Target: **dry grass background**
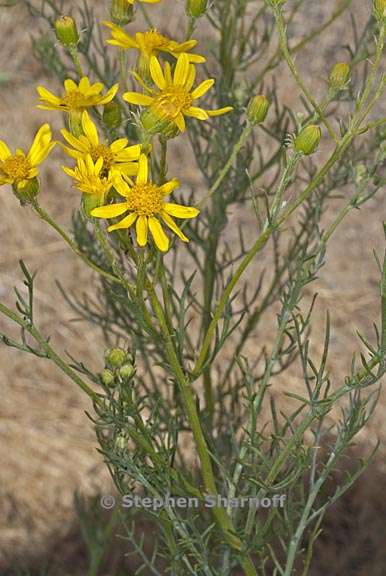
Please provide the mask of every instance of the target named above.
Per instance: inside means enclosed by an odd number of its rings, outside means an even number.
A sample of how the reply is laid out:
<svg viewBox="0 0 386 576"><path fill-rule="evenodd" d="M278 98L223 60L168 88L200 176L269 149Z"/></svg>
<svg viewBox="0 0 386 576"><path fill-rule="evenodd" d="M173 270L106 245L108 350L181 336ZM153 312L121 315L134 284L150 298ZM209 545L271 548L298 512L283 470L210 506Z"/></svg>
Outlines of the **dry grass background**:
<svg viewBox="0 0 386 576"><path fill-rule="evenodd" d="M18 566L27 566L47 564L54 567L50 574L68 576L83 574L82 561L85 551L80 545L74 515L73 497L76 490L86 495L109 491L110 481L97 452L91 425L84 413L89 404L80 392L60 375L49 363L0 347L0 435L0 572L2 576L14 574ZM23 257L30 269L38 271L37 314L41 327L60 350L67 350L96 368L101 368L104 346L100 333L92 325L71 323L73 313L63 301L55 285L55 278L60 278L68 290L91 290L94 277L77 262L53 233L41 226L31 211L21 207L7 188L1 188L0 298L9 304L13 303L12 286L20 286L19 259ZM357 328L370 337L373 321L379 317L378 276L371 250L383 251L381 220L386 218L382 193L359 212L353 212L331 242L326 265L312 289L319 293L312 341L317 352L320 343L326 309L333 314L333 330L330 372L337 382L349 371L352 351L360 347L354 332ZM379 576L386 574L386 558L383 520L386 509L382 487L386 479L385 458L386 425L384 418L386 397L383 393L373 420L358 441L357 450L369 450L379 437L382 444L375 461L357 486L327 517L324 533L318 546L312 575ZM38 126L48 119L56 130L60 127L60 118L55 114L45 113L34 108L36 100L35 85L40 82L55 89L56 81L46 76L31 54L29 34L37 25L21 5L10 9L0 8L0 36L3 40L0 51L0 77L7 76L7 81L0 83L0 137L14 146L29 143ZM77 207L79 195L70 188L68 180L59 174L60 152L54 152L55 163L46 163L42 201L50 213L66 226L70 224L71 210ZM344 55L340 49L342 34L347 34L347 24L336 24L317 51L309 49L303 59L316 90L322 86L321 80L333 61ZM323 3L309 1L310 11L305 11L306 29L319 23L335 6L335 1L329 0ZM200 187L193 170L185 171L183 157L179 151L174 166L192 186ZM179 22L169 4L163 14L171 29L178 29ZM298 388L301 382L294 373L291 381L278 382L277 395L285 387ZM354 0L353 9L365 18L370 2ZM282 78L283 94L289 104L293 95L289 81ZM102 13L107 2L98 2L96 8ZM300 35L304 29L300 21L297 28ZM9 328L1 318L1 329ZM78 2L68 2L72 9ZM114 573L111 566L105 575Z"/></svg>

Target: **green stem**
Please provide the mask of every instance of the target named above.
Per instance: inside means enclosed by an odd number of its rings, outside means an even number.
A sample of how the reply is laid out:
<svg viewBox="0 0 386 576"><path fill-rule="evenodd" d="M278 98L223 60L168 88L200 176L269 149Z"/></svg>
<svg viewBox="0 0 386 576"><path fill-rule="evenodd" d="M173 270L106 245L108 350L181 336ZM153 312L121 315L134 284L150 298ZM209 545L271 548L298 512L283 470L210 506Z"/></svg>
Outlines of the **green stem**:
<svg viewBox="0 0 386 576"><path fill-rule="evenodd" d="M84 76L81 64L79 57L79 54L76 45L73 45L68 47L69 52L72 59L74 63L79 78L81 78Z"/></svg>
<svg viewBox="0 0 386 576"><path fill-rule="evenodd" d="M53 349L48 342L33 325L31 325L26 321L19 317L20 316L6 306L0 303L0 312L18 325L24 330L29 333L40 346L47 356L50 359L68 376L95 402L99 404L100 402L100 398L79 376Z"/></svg>
<svg viewBox="0 0 386 576"><path fill-rule="evenodd" d="M122 280L117 277L104 270L98 266L88 259L86 255L82 253L77 245L66 233L49 215L35 200L32 204L33 208L40 218L48 224L56 231L67 244L76 255L81 258L84 263L95 271L102 276L113 282L122 284Z"/></svg>
<svg viewBox="0 0 386 576"><path fill-rule="evenodd" d="M147 287L152 307L160 325L161 331L165 339L165 348L167 356L179 387L184 407L194 438L201 466L201 471L204 485L207 493L213 496L217 496L217 490L214 473L206 442L202 429L196 406L195 398L190 384L187 380L176 354L173 343L163 311L157 296L151 284L148 282ZM240 563L244 570L247 576L256 576L256 571L252 561L248 555L242 552L242 543L238 536L234 535L234 529L232 521L223 507L213 507L213 513L216 521L222 531L227 542L240 556Z"/></svg>

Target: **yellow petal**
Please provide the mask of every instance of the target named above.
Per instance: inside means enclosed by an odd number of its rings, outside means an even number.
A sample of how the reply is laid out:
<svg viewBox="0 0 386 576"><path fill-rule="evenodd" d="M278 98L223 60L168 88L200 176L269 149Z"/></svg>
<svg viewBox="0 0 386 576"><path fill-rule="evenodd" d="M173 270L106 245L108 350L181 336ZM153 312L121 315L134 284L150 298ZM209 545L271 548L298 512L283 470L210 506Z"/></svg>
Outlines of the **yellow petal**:
<svg viewBox="0 0 386 576"><path fill-rule="evenodd" d="M51 103L57 106L61 104L61 99L56 96L48 90L42 86L37 86L37 91L41 99Z"/></svg>
<svg viewBox="0 0 386 576"><path fill-rule="evenodd" d="M199 214L199 210L193 207L183 206L173 203L165 203L163 206L164 211L173 216L177 218L186 219L194 218Z"/></svg>
<svg viewBox="0 0 386 576"><path fill-rule="evenodd" d="M0 159L1 161L5 161L7 158L11 156L11 153L8 147L4 141L0 141Z"/></svg>
<svg viewBox="0 0 386 576"><path fill-rule="evenodd" d="M91 211L91 215L95 217L102 218L111 218L116 217L121 215L128 210L127 204L124 201L123 203L119 203L107 205L95 208Z"/></svg>
<svg viewBox="0 0 386 576"><path fill-rule="evenodd" d="M71 92L79 90L78 89L78 87L76 83L71 79L67 79L64 81L64 85L66 92L67 93Z"/></svg>
<svg viewBox="0 0 386 576"><path fill-rule="evenodd" d="M194 66L192 65L190 65L188 74L184 87L187 92L190 92L193 86L195 80L196 74L196 70Z"/></svg>
<svg viewBox="0 0 386 576"><path fill-rule="evenodd" d="M182 113L179 113L174 120L178 128L181 132L184 132L186 127L184 117Z"/></svg>
<svg viewBox="0 0 386 576"><path fill-rule="evenodd" d="M61 129L61 133L65 140L75 149L83 153L87 153L89 149L89 147L84 141L79 138L77 138L70 133L70 132L65 129Z"/></svg>
<svg viewBox="0 0 386 576"><path fill-rule="evenodd" d="M120 151L116 152L113 149L113 145L111 145L111 149L116 155L116 160L119 161L125 161L136 160L140 157L141 151L141 145L137 144L139 145L134 145L126 148Z"/></svg>
<svg viewBox="0 0 386 576"><path fill-rule="evenodd" d="M148 222L149 227L157 247L160 251L165 252L169 249L169 240L164 231L158 219L153 217L149 217Z"/></svg>
<svg viewBox="0 0 386 576"><path fill-rule="evenodd" d="M125 228L129 228L135 221L137 219L137 215L136 213L132 213L126 217L118 223L110 226L108 227L108 231L110 232L116 230Z"/></svg>
<svg viewBox="0 0 386 576"><path fill-rule="evenodd" d="M215 110L208 110L206 111L210 117L220 116L233 110L233 107L230 106Z"/></svg>
<svg viewBox="0 0 386 576"><path fill-rule="evenodd" d="M109 103L115 96L119 88L119 84L116 84L108 90L103 98L98 101L98 104L103 105Z"/></svg>
<svg viewBox="0 0 386 576"><path fill-rule="evenodd" d="M136 180L137 184L146 184L148 181L148 161L146 155L142 154L141 155L139 159L138 172Z"/></svg>
<svg viewBox="0 0 386 576"><path fill-rule="evenodd" d="M185 115L190 116L196 118L200 120L207 120L209 117L208 113L204 110L198 107L194 107L192 106L187 110L185 111Z"/></svg>
<svg viewBox="0 0 386 576"><path fill-rule="evenodd" d="M149 106L153 103L153 99L152 97L147 95L134 92L127 92L123 94L122 98L126 101L131 104L145 106Z"/></svg>
<svg viewBox="0 0 386 576"><path fill-rule="evenodd" d="M137 241L140 246L144 246L147 244L148 234L148 226L147 217L143 216L139 216L136 223L136 229Z"/></svg>
<svg viewBox="0 0 386 576"><path fill-rule="evenodd" d="M79 83L79 88L80 92L85 93L87 92L90 87L90 83L88 77L82 77Z"/></svg>
<svg viewBox="0 0 386 576"><path fill-rule="evenodd" d="M52 135L50 127L48 124L43 124L36 134L33 142L27 157L31 165L35 165L41 162L45 158L48 153L48 150L50 146L51 137Z"/></svg>
<svg viewBox="0 0 386 576"><path fill-rule="evenodd" d="M186 53L179 54L177 61L176 68L175 68L173 81L174 85L184 85L188 77L189 69L189 59Z"/></svg>
<svg viewBox="0 0 386 576"><path fill-rule="evenodd" d="M127 138L121 138L116 140L110 145L111 152L112 151L114 154L119 152L122 150L127 146L128 142Z"/></svg>
<svg viewBox="0 0 386 576"><path fill-rule="evenodd" d="M172 218L165 212L162 212L162 217L167 226L183 241L185 242L189 242L189 239L187 238L176 224Z"/></svg>
<svg viewBox="0 0 386 576"><path fill-rule="evenodd" d="M191 94L192 98L195 99L199 98L205 94L214 84L215 83L214 79L207 79L200 83Z"/></svg>
<svg viewBox="0 0 386 576"><path fill-rule="evenodd" d="M89 115L87 111L84 111L82 115L82 127L85 135L91 144L96 148L99 144L99 139L97 130L95 124L91 120Z"/></svg>
<svg viewBox="0 0 386 576"><path fill-rule="evenodd" d="M162 185L159 189L164 196L165 196L169 194L175 189L179 187L180 183L177 179L174 179Z"/></svg>
<svg viewBox="0 0 386 576"><path fill-rule="evenodd" d="M166 85L166 81L160 65L156 57L152 56L150 60L150 73L153 80L160 90L164 89Z"/></svg>

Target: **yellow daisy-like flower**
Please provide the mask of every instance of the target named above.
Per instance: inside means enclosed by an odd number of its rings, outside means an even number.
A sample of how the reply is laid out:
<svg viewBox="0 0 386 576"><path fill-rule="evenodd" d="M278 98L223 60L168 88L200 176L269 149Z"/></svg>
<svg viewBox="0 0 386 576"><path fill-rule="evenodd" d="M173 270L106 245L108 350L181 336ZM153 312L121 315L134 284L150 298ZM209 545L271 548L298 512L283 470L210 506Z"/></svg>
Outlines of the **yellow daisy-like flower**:
<svg viewBox="0 0 386 576"><path fill-rule="evenodd" d="M43 124L36 134L31 147L27 154L21 149L17 148L14 156L11 152L5 142L0 141L0 186L6 184L11 184L15 186L19 189L23 189L29 181L37 177L38 173L38 165L41 164L55 145L52 141L52 134L49 124Z"/></svg>
<svg viewBox="0 0 386 576"><path fill-rule="evenodd" d="M109 89L104 96L101 93L104 88L103 84L99 82L92 85L87 77L82 77L78 86L72 79L66 79L64 83L65 94L59 97L54 95L48 89L38 85L37 90L39 94L41 103L38 108L49 110L56 110L68 112L82 112L88 108L109 103L117 93L119 85L117 83Z"/></svg>
<svg viewBox="0 0 386 576"><path fill-rule="evenodd" d="M138 168L137 160L139 159L141 151L141 145L128 146L128 140L125 138L118 139L111 144L100 143L97 129L95 125L92 121L87 111L83 111L81 121L83 134L78 137L73 136L66 128L61 130L62 135L72 148L62 145L65 152L71 157L77 159L90 155L94 163L101 157L103 161L101 175L106 175L111 169L115 169L127 175L133 175L137 174Z"/></svg>
<svg viewBox="0 0 386 576"><path fill-rule="evenodd" d="M189 40L182 43L178 43L161 34L155 29L150 29L144 32L137 32L133 38L120 27L109 21L104 21L103 24L112 30L112 38L106 41L108 44L125 49L135 49L140 52L140 55L150 61L151 56L157 56L159 52L165 52L177 57L182 53L187 53L198 44L196 40ZM189 54L188 55L190 62L197 63L202 63L206 61L205 57L197 54Z"/></svg>
<svg viewBox="0 0 386 576"><path fill-rule="evenodd" d="M200 212L196 208L165 202L164 198L180 185L178 180L174 179L160 186L148 181L148 161L145 155L141 155L139 162L139 169L135 184L129 179L118 176L114 182L114 186L118 193L125 198L125 202L98 207L91 211L92 216L100 218L111 218L120 216L129 211L129 214L116 224L109 226L108 231L129 228L136 222L136 231L137 241L140 246L146 246L148 241L148 234L150 230L157 248L164 253L169 249L169 239L163 229L161 221L168 227L184 242L189 241L174 221L172 216L183 219L196 217Z"/></svg>
<svg viewBox="0 0 386 576"><path fill-rule="evenodd" d="M173 77L169 63L166 63L163 71L156 57L152 56L150 60L150 72L157 89L153 89L143 86L149 94L142 94L135 92L126 92L122 97L129 103L149 107L150 119L146 118L145 127L150 129L153 124L155 131L159 130L157 124L174 124L182 133L185 129L185 116L192 117L202 120L206 120L210 117L224 114L234 109L229 106L215 110L207 110L194 106L194 101L204 95L213 85L215 81L211 78L200 83L196 88L192 90L195 79L195 67L190 63L187 54L179 54Z"/></svg>
<svg viewBox="0 0 386 576"><path fill-rule="evenodd" d="M103 158L99 157L95 164L90 154L85 155L77 158L77 166L73 169L63 166L63 170L71 177L75 180L75 186L84 194L95 196L99 204L104 200L107 194L113 185L114 171L111 171L107 174L103 174Z"/></svg>

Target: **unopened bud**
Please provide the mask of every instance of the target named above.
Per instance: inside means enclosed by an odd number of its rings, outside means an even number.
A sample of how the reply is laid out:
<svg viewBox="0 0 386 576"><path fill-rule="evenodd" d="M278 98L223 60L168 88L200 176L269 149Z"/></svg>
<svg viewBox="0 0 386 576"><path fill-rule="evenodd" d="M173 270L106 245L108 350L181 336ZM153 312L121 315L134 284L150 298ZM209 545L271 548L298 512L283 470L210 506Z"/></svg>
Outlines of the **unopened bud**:
<svg viewBox="0 0 386 576"><path fill-rule="evenodd" d="M300 131L294 142L294 146L297 151L302 153L305 155L309 155L313 153L317 148L320 142L321 138L321 130L319 126L315 125L309 125Z"/></svg>
<svg viewBox="0 0 386 576"><path fill-rule="evenodd" d="M61 16L56 20L54 24L56 36L59 41L66 47L74 46L78 44L79 40L79 36L75 20L70 16Z"/></svg>
<svg viewBox="0 0 386 576"><path fill-rule="evenodd" d="M115 384L115 380L114 375L111 370L107 369L106 369L102 372L101 377L102 381L105 386L113 387Z"/></svg>
<svg viewBox="0 0 386 576"><path fill-rule="evenodd" d="M258 95L251 98L247 108L247 115L248 119L252 124L256 125L263 122L267 115L270 105L270 101L263 95Z"/></svg>
<svg viewBox="0 0 386 576"><path fill-rule="evenodd" d="M92 212L94 209L103 205L105 198L106 197L102 194L82 193L82 201L81 205L84 213L87 218L92 218Z"/></svg>
<svg viewBox="0 0 386 576"><path fill-rule="evenodd" d="M187 0L186 9L188 15L197 18L205 14L205 13L207 9L208 0Z"/></svg>
<svg viewBox="0 0 386 576"><path fill-rule="evenodd" d="M147 133L152 135L156 134L160 134L166 139L170 139L176 137L179 133L179 129L174 121L173 117L169 117L163 113L161 109L160 110L150 107L143 111L140 118L142 126Z"/></svg>
<svg viewBox="0 0 386 576"><path fill-rule="evenodd" d="M119 370L119 374L124 381L127 381L131 379L135 373L135 367L130 363L125 363Z"/></svg>
<svg viewBox="0 0 386 576"><path fill-rule="evenodd" d="M15 183L13 186L13 191L15 195L19 200L22 206L24 206L32 202L38 195L40 190L40 186L38 178L34 176L34 178L24 181L24 183Z"/></svg>
<svg viewBox="0 0 386 576"><path fill-rule="evenodd" d="M104 105L103 114L103 121L106 126L111 129L116 129L121 125L122 119L121 107L116 101L112 101Z"/></svg>
<svg viewBox="0 0 386 576"><path fill-rule="evenodd" d="M331 70L329 76L329 85L331 89L336 90L340 90L346 87L350 80L350 66L346 63L342 62L340 63L336 63Z"/></svg>
<svg viewBox="0 0 386 576"><path fill-rule="evenodd" d="M112 0L110 12L113 22L118 25L125 25L131 22L133 18L133 5L129 4L128 0Z"/></svg>
<svg viewBox="0 0 386 576"><path fill-rule="evenodd" d="M285 3L288 0L266 0L266 3L270 6L279 6Z"/></svg>
<svg viewBox="0 0 386 576"><path fill-rule="evenodd" d="M386 0L373 0L373 13L376 19L380 21L386 19Z"/></svg>
<svg viewBox="0 0 386 576"><path fill-rule="evenodd" d="M121 435L120 435L115 438L115 447L119 450L124 450L127 448L128 442L127 438L125 436Z"/></svg>
<svg viewBox="0 0 386 576"><path fill-rule="evenodd" d="M105 353L105 359L106 365L112 368L120 368L126 362L127 358L127 352L120 348L114 348L108 349Z"/></svg>

